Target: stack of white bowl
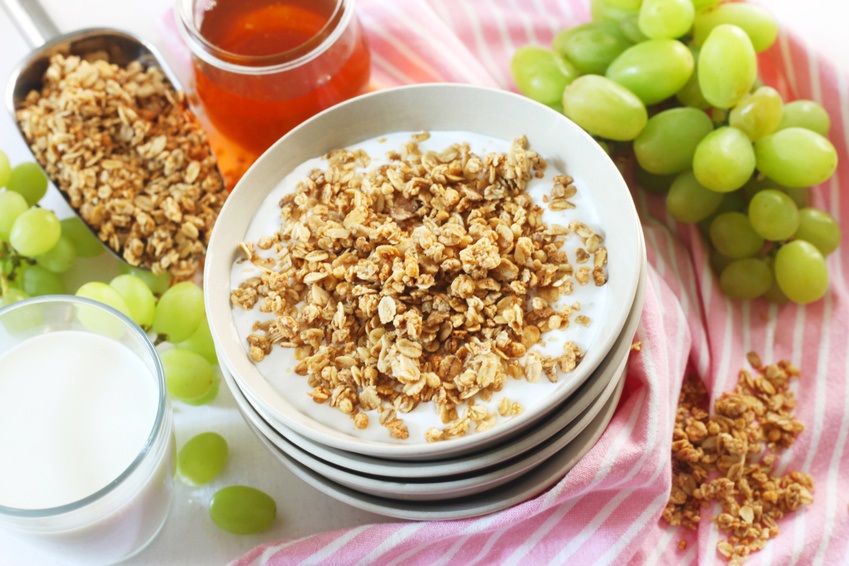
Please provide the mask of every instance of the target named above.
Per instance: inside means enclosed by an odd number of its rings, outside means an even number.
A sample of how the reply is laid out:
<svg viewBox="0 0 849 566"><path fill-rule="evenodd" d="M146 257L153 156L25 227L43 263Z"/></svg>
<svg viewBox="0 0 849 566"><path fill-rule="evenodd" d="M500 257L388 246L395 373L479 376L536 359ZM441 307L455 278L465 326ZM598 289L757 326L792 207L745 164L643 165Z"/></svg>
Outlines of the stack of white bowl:
<svg viewBox="0 0 849 566"><path fill-rule="evenodd" d="M563 477L597 441L614 413L623 388L629 353L641 314L646 274L646 259L641 227L627 188L614 164L592 139L562 115L519 96L507 92L464 85L441 84L398 88L364 96L322 113L285 136L252 167L231 194L213 231L204 275L208 317L225 380L249 426L285 466L309 484L350 505L389 516L417 520L442 520L475 516L500 510L539 494ZM534 149L570 173L578 187L592 198L609 253L607 269L609 278L590 343L582 345L586 353L580 364L519 415L501 420L493 428L434 443L414 438L403 441L361 434L349 420L330 419L329 412L339 412L323 404L319 410L305 410L284 379L305 379L297 375L266 377L248 358L244 342L236 330L230 303L231 271L251 219L281 178L298 164L333 149L394 131L422 131L451 130L480 133L507 141L526 134Z"/></svg>

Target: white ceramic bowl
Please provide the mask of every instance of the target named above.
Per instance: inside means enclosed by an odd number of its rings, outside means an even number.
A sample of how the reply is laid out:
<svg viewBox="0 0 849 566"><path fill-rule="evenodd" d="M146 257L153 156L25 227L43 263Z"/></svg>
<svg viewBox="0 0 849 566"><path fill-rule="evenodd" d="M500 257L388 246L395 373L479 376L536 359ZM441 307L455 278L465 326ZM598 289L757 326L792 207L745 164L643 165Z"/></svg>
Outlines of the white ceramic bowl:
<svg viewBox="0 0 849 566"><path fill-rule="evenodd" d="M219 216L210 241L204 275L205 297L209 323L221 360L245 394L262 402L263 407L285 426L314 441L338 449L378 457L415 460L434 459L490 445L526 426L531 426L576 391L608 353L619 336L633 304L642 264L643 243L639 220L627 187L615 165L592 138L561 114L524 97L500 90L457 84L426 84L379 91L338 105L310 119L279 140L248 171L230 195ZM603 314L591 324L593 338L580 365L537 399L521 414L488 430L447 441L428 443L422 438L411 438L405 442L364 437L343 414L323 404L317 410L302 401L305 392L304 379L293 373L268 379L248 357L243 339L239 336L230 305L231 271L240 254L238 247L258 209L274 205L265 200L283 178L303 162L364 140L399 131L447 131L472 132L507 142L526 135L531 148L545 158L549 165L573 177L580 194L591 199L609 252L608 263L609 282L604 287Z"/></svg>

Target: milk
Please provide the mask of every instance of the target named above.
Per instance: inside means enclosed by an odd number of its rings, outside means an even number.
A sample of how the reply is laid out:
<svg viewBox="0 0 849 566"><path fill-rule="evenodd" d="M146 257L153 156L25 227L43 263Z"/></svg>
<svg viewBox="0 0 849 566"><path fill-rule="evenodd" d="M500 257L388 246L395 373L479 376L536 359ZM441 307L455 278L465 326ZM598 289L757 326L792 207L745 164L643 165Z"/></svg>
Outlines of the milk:
<svg viewBox="0 0 849 566"><path fill-rule="evenodd" d="M0 468L0 505L22 509L41 509L61 506L77 501L103 488L127 469L143 447L152 430L158 403L154 377L143 361L128 348L116 341L91 333L68 330L44 334L28 339L0 356L0 457L4 463Z"/></svg>

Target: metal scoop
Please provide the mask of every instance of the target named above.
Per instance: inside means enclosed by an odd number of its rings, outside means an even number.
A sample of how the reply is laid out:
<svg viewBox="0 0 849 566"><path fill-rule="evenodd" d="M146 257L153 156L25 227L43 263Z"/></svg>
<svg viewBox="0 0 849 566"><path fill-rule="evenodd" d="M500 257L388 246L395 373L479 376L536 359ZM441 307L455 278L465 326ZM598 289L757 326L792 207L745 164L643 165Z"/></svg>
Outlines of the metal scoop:
<svg viewBox="0 0 849 566"><path fill-rule="evenodd" d="M158 52L150 45L129 33L111 28L92 28L61 34L37 0L0 0L14 23L34 50L12 71L6 92L6 106L16 124L19 124L14 113L31 90L42 90L43 77L52 56L56 54L75 55L81 56L95 52L107 53L110 62L123 67L134 61L138 61L146 68L152 66L159 67L165 77L176 90L180 90L179 81ZM104 246L123 262L123 257L109 246ZM96 236L96 231L80 217ZM147 269L149 265L140 265L136 267ZM67 202L67 194L60 192Z"/></svg>

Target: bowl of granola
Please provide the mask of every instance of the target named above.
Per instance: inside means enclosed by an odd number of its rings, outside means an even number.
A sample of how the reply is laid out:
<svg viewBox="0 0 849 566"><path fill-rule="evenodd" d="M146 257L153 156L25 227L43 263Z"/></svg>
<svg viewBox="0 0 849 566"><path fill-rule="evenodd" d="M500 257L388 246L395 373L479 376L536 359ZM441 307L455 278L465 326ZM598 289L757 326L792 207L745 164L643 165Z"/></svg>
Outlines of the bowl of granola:
<svg viewBox="0 0 849 566"><path fill-rule="evenodd" d="M339 450L382 458L420 460L446 458L503 442L538 422L582 387L615 344L635 303L644 250L639 220L626 185L615 165L594 140L560 113L507 91L466 85L428 84L384 90L359 97L321 113L284 136L253 165L228 197L210 239L204 276L208 318L219 357L241 391L275 421L313 441Z"/></svg>

